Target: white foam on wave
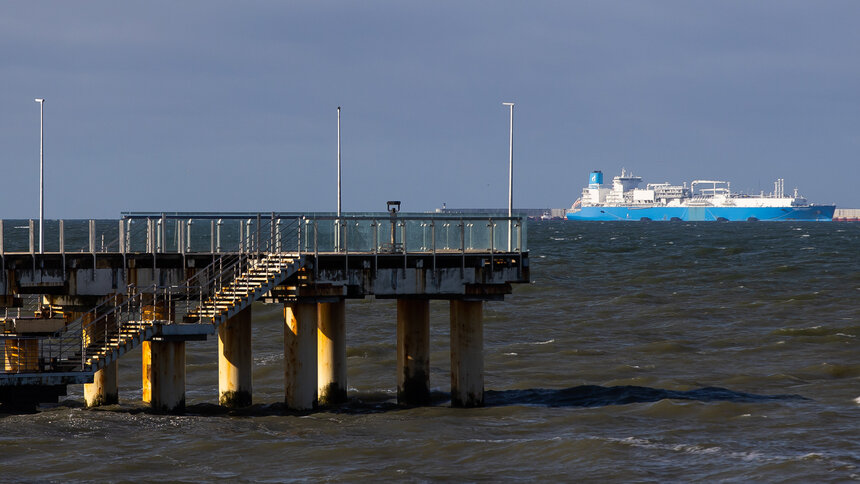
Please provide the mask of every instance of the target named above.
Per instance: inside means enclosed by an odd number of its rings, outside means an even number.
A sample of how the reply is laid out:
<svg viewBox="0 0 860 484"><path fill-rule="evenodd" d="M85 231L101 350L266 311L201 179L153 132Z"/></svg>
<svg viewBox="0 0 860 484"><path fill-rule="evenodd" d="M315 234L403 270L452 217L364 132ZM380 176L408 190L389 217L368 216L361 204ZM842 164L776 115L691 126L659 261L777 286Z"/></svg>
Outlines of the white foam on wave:
<svg viewBox="0 0 860 484"><path fill-rule="evenodd" d="M858 397L854 399L854 402L858 405L860 405L860 396L858 396Z"/></svg>
<svg viewBox="0 0 860 484"><path fill-rule="evenodd" d="M555 339L550 339L550 340L539 342L534 342L528 343L526 344L535 345L541 345L550 344L555 342Z"/></svg>

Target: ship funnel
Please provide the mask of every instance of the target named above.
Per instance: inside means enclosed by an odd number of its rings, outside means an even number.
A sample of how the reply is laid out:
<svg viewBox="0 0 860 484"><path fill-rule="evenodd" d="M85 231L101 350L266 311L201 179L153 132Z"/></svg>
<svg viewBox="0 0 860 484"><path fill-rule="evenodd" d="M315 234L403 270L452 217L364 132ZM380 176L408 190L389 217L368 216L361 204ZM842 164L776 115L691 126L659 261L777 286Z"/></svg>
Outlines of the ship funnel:
<svg viewBox="0 0 860 484"><path fill-rule="evenodd" d="M592 171L589 178L589 188L599 188L599 186L603 184L603 176L602 171Z"/></svg>

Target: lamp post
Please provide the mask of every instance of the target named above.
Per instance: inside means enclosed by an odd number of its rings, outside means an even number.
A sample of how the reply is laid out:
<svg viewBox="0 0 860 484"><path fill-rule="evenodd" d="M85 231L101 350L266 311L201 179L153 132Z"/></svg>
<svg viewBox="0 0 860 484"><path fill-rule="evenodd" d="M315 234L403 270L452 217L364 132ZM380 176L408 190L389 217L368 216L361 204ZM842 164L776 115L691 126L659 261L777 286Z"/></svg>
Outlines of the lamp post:
<svg viewBox="0 0 860 484"><path fill-rule="evenodd" d="M335 243L336 247L336 251L340 251L340 246L341 230L340 226L341 208L341 150L340 127L340 120L341 108L339 105L337 108L337 211L336 232Z"/></svg>
<svg viewBox="0 0 860 484"><path fill-rule="evenodd" d="M41 98L36 98L35 101L40 104L40 183L39 206L40 213L39 218L39 254L43 253L44 246L43 227L44 212L43 193L44 189L43 162L43 108L45 99Z"/></svg>
<svg viewBox="0 0 860 484"><path fill-rule="evenodd" d="M340 116L341 108L339 105L337 108L337 215L339 219L341 215L341 148L340 125Z"/></svg>
<svg viewBox="0 0 860 484"><path fill-rule="evenodd" d="M508 252L511 252L512 246L512 201L513 159L513 112L514 102L503 102L502 104L510 107L510 125L509 148L509 186L508 209Z"/></svg>

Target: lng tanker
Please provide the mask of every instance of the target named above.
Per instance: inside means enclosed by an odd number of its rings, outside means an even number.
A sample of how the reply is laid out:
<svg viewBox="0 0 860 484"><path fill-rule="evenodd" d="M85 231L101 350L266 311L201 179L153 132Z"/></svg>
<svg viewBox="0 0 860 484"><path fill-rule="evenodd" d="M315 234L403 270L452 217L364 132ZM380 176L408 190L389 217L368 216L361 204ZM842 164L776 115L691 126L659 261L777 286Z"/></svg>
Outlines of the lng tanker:
<svg viewBox="0 0 860 484"><path fill-rule="evenodd" d="M836 205L817 205L808 203L795 189L792 197L784 194L784 179L778 179L774 184L774 191L769 194L750 195L732 192L730 182L713 180L694 180L690 184L674 185L667 183L648 183L645 188L638 188L643 179L623 169L621 175L613 178L611 187L604 185L602 171L591 171L588 186L583 189L582 194L567 213L567 219L605 221L619 220L632 221L758 221L831 221Z"/></svg>

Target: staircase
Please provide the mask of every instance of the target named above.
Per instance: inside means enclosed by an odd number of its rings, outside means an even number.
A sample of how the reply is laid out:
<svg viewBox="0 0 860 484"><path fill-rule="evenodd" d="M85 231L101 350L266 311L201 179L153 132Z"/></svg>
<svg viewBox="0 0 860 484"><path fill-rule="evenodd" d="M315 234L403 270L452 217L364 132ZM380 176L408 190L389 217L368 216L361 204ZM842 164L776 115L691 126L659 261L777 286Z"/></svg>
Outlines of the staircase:
<svg viewBox="0 0 860 484"><path fill-rule="evenodd" d="M190 278L181 286L143 288L129 287L129 294L121 304L112 299L95 308L68 325L53 338L42 345L42 356L47 362L45 371L95 373L159 333L161 326L173 324L169 314L185 311L182 324L211 325L216 328L297 273L304 265L303 257L282 253L267 253L255 258L247 253L220 258Z"/></svg>
<svg viewBox="0 0 860 484"><path fill-rule="evenodd" d="M227 284L217 289L210 298L188 313L184 318L184 322L191 323L208 322L216 326L220 325L239 312L298 272L303 266L303 259L286 254L276 253L271 253L259 260L249 264L248 268Z"/></svg>

